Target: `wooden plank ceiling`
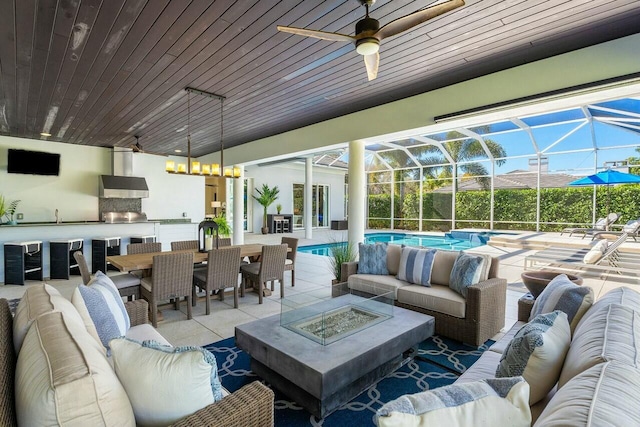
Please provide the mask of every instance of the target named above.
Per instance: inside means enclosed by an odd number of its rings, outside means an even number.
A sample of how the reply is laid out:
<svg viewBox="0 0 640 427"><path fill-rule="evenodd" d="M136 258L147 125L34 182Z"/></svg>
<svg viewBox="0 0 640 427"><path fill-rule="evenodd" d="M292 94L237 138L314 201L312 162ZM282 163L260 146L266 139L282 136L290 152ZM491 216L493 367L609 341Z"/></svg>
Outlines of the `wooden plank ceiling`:
<svg viewBox="0 0 640 427"><path fill-rule="evenodd" d="M44 140L40 132L51 133L49 140L96 146L132 146L136 134L145 152L170 154L186 148L187 96L183 89L188 86L224 95L224 146L229 147L381 104L505 68L635 33L640 19L640 1L631 0L467 0L467 5L381 43L381 67L377 79L368 83L363 61L352 46L277 32L276 25L286 25L353 34L356 22L364 16L364 8L355 0L0 0L0 90L0 134ZM220 103L214 99L191 96L192 155L198 156L220 150ZM383 24L432 4L434 0L377 0L370 13Z"/></svg>

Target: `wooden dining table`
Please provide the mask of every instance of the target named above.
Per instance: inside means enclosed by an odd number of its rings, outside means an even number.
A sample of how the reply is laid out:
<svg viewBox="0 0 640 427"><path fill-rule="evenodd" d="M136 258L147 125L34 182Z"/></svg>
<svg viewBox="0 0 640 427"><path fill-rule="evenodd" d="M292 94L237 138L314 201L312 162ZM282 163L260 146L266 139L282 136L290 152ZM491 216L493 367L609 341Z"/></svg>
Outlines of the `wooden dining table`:
<svg viewBox="0 0 640 427"><path fill-rule="evenodd" d="M137 270L148 270L153 268L153 257L159 255L165 255L170 253L183 252L193 252L194 256L194 263L201 263L208 260L208 252L200 252L193 250L182 250L178 251L161 252L137 254L119 255L106 257L109 263L123 272L129 272ZM248 257L253 260L261 256L263 244L244 244L242 245L233 245L241 247L241 258Z"/></svg>

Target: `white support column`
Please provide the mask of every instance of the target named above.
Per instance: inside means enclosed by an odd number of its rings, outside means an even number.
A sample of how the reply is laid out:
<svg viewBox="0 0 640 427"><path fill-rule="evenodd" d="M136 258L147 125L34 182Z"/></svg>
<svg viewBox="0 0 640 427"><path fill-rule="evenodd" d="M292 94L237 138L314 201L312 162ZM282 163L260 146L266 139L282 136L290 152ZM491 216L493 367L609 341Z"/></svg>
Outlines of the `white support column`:
<svg viewBox="0 0 640 427"><path fill-rule="evenodd" d="M391 172L391 182L390 203L390 229L394 231L394 226L395 198L395 172L393 169Z"/></svg>
<svg viewBox="0 0 640 427"><path fill-rule="evenodd" d="M490 229L493 230L494 228L494 224L495 194L495 159L491 159L491 172L490 195Z"/></svg>
<svg viewBox="0 0 640 427"><path fill-rule="evenodd" d="M244 244L244 166L237 166L240 171L240 177L233 180L233 244L236 245Z"/></svg>
<svg viewBox="0 0 640 427"><path fill-rule="evenodd" d="M305 160L305 175L304 198L304 217L303 219L305 231L305 239L312 239L312 201L313 179L312 172L313 170L312 157L307 157Z"/></svg>
<svg viewBox="0 0 640 427"><path fill-rule="evenodd" d="M453 177L452 186L452 215L451 226L452 230L456 228L456 204L457 182L457 169L455 164L452 164L453 168L453 174L452 172Z"/></svg>
<svg viewBox="0 0 640 427"><path fill-rule="evenodd" d="M541 164L542 154L539 150L537 153L537 169L536 192L536 231L538 232L540 231L541 209L541 178L542 168Z"/></svg>
<svg viewBox="0 0 640 427"><path fill-rule="evenodd" d="M367 196L365 169L365 145L363 141L358 140L349 142L349 155L348 172L349 176L348 203L348 240L353 246L356 253L358 249L358 243L364 242L365 222L365 203Z"/></svg>
<svg viewBox="0 0 640 427"><path fill-rule="evenodd" d="M423 230L423 223L422 225L423 217L423 178L424 180L423 168L424 167L420 166L419 181L419 231L422 232Z"/></svg>

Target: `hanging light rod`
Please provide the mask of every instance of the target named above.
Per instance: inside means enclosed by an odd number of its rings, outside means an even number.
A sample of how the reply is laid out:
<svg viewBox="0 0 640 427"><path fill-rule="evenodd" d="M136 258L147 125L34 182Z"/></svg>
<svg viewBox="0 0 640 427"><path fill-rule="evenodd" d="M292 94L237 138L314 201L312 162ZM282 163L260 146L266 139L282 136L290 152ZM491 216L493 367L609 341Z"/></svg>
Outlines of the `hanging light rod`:
<svg viewBox="0 0 640 427"><path fill-rule="evenodd" d="M190 116L190 95L188 101L187 147L188 157L187 164L179 164L177 169L174 161L170 160L166 162L166 172L173 173L191 175L208 175L229 178L236 178L240 177L240 170L238 167L228 168L224 168L223 121L223 108L226 97L221 95L189 87L184 88L188 95L193 94L216 99L220 101L220 143L221 147L220 152L221 161L220 164L202 165L198 161L191 162Z"/></svg>

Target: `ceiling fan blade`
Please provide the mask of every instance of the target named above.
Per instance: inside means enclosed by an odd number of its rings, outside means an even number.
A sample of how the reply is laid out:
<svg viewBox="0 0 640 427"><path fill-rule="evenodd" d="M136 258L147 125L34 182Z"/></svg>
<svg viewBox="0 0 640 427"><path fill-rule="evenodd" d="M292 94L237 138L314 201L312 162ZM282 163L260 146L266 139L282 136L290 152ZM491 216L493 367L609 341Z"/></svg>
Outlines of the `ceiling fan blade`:
<svg viewBox="0 0 640 427"><path fill-rule="evenodd" d="M376 37L380 40L393 36L410 29L418 25L445 13L462 6L465 4L464 0L450 0L433 6L397 19L390 22L385 25L376 33Z"/></svg>
<svg viewBox="0 0 640 427"><path fill-rule="evenodd" d="M374 54L364 56L364 60L366 67L369 81L374 80L377 76L379 66L380 56L378 52Z"/></svg>
<svg viewBox="0 0 640 427"><path fill-rule="evenodd" d="M277 26L277 29L280 31L289 33L308 37L312 37L324 40L346 42L354 42L357 40L355 37L338 33L325 32L323 31L305 29L293 27Z"/></svg>

